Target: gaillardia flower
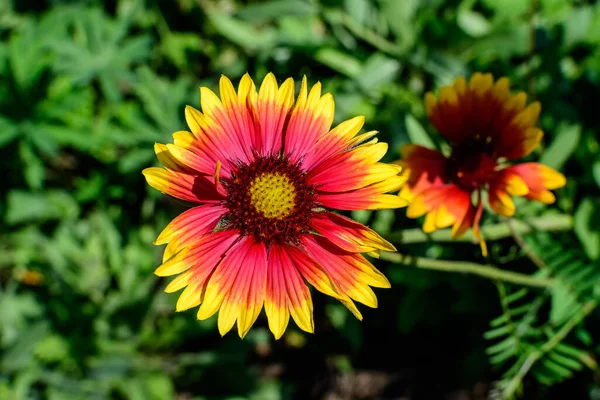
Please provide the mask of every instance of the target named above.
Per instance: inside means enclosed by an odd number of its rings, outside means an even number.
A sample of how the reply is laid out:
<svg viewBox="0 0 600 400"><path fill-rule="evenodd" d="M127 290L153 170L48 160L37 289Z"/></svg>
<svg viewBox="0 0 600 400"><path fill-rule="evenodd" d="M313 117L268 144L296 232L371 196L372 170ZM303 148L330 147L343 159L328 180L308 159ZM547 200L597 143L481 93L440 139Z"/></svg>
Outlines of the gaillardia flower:
<svg viewBox="0 0 600 400"><path fill-rule="evenodd" d="M176 306L179 312L199 305L197 318L203 320L218 312L218 330L224 336L237 321L238 334L243 337L256 320L264 305L270 329L276 338L281 337L291 316L302 330L313 332L313 307L307 282L318 290L339 300L358 318L362 318L354 300L375 308L378 301L370 286L384 288L390 287L389 282L361 253L376 255L382 250L395 251L394 247L369 228L329 210L347 210L395 208L407 205L407 200L387 192L399 190L406 178L398 176L401 166L379 162L387 150L387 145L373 138L376 132L358 134L364 123L364 117L353 118L330 129L334 115L334 101L330 94L322 94L319 82L308 91L305 77L302 82L298 98L294 101L294 81L289 78L279 87L273 74L267 74L258 91L247 73L241 80L236 92L229 79L223 76L220 81L220 98L208 88L200 88L202 112L188 106L184 112L190 131L174 132L174 144L156 144L155 149L159 160L166 168L148 168L143 172L149 184L163 193L197 205L178 216L161 233L155 244L167 243L162 264L155 272L158 276L178 275L165 289L170 293L183 289Z"/></svg>
<svg viewBox="0 0 600 400"><path fill-rule="evenodd" d="M412 201L406 212L409 218L417 218L426 214L423 229L427 234L441 228L452 226L452 237L459 237L472 227L485 255L487 250L479 229L482 212L482 191L486 190L490 208L499 215L510 216L515 213L515 205L510 196L521 196L549 204L555 202L555 196L548 190L562 187L566 182L565 177L550 167L534 162L528 162L512 165L512 161L529 155L539 144L543 133L536 125L541 109L540 102L534 102L526 107L526 94L522 92L511 96L508 78L502 78L494 82L491 74L475 73L468 82L462 77L456 79L453 85L442 88L437 99L432 93L427 93L425 99L426 112L435 128L449 141L451 151L448 157L437 151L417 145L406 145L401 148L402 159L397 162L406 169L402 172L409 178L399 195Z"/></svg>

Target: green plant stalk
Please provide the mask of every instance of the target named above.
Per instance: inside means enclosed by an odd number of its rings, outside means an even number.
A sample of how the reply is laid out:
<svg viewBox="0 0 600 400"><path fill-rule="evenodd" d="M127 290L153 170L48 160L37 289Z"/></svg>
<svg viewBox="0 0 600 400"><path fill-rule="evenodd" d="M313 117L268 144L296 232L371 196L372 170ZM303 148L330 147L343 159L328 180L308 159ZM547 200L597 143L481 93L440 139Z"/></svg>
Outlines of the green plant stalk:
<svg viewBox="0 0 600 400"><path fill-rule="evenodd" d="M535 363L541 359L545 354L551 351L566 338L567 335L588 315L595 310L598 304L596 300L591 300L584 304L580 311L571 317L567 323L543 345L537 350L533 352L526 358L518 372L503 391L503 398L508 399L512 398L521 385L523 379L531 369Z"/></svg>
<svg viewBox="0 0 600 400"><path fill-rule="evenodd" d="M340 19L344 26L356 36L364 40L373 46L382 51L394 56L400 56L402 53L401 49L395 44L389 41L374 31L361 25L346 13L341 13L341 15L335 15Z"/></svg>
<svg viewBox="0 0 600 400"><path fill-rule="evenodd" d="M538 287L549 287L553 284L553 280L549 278L532 276L515 272L500 269L494 266L474 263L473 262L440 260L421 257L416 257L395 253L381 252L380 259L403 265L413 266L418 268L450 272L468 273L490 279L513 283L527 286Z"/></svg>
<svg viewBox="0 0 600 400"><path fill-rule="evenodd" d="M573 220L572 216L563 214L557 215L548 215L530 219L523 221L513 219L506 222L483 226L481 227L481 231L486 241L493 241L512 236L514 231L519 234L527 234L533 231L560 231L571 230L573 227ZM451 229L442 229L429 234L424 233L421 229L416 228L393 232L386 235L386 239L392 242L405 244L425 242L430 240L441 242L451 241L466 242L476 242L472 232L468 232L464 235L458 238L452 239Z"/></svg>

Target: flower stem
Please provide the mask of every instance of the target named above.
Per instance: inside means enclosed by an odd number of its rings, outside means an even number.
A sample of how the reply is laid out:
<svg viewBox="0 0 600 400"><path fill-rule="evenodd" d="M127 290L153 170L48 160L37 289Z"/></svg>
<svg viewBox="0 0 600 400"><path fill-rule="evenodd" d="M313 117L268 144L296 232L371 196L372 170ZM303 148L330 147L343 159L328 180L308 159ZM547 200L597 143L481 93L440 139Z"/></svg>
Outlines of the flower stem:
<svg viewBox="0 0 600 400"><path fill-rule="evenodd" d="M457 272L473 274L486 278L533 287L549 287L553 284L553 280L549 278L538 276L532 276L515 272L500 269L491 265L486 265L463 261L455 261L441 260L404 255L396 253L381 252L380 259L403 265L413 266L418 268L450 272Z"/></svg>
<svg viewBox="0 0 600 400"><path fill-rule="evenodd" d="M481 226L481 232L488 242L512 236L514 231L519 234L525 234L535 231L558 231L571 230L573 227L573 220L571 215L560 214L556 215L547 215L522 221L518 220L513 220L496 224ZM425 242L430 240L440 242L450 241L469 242L477 242L472 233L468 232L464 235L453 240L451 234L451 229L447 229L439 230L430 234L426 234L421 229L417 228L393 232L386 235L386 239L392 242L405 244Z"/></svg>

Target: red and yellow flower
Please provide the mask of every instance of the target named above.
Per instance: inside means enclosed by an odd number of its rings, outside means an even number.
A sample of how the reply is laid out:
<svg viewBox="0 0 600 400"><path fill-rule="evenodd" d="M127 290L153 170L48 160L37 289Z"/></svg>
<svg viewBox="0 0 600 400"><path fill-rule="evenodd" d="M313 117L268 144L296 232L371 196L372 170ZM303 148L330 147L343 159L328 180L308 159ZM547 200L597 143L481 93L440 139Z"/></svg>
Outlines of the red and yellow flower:
<svg viewBox="0 0 600 400"><path fill-rule="evenodd" d="M387 144L377 142L374 132L359 134L364 122L364 117L356 117L331 128L334 115L334 101L330 94L322 94L319 82L308 91L306 77L302 82L298 98L294 99L294 82L290 77L279 87L273 74L268 74L257 91L251 78L245 74L236 91L227 77L220 79L220 98L205 86L200 89L202 112L188 106L184 113L190 130L173 133L174 144L156 144L155 151L164 168L149 168L143 171L149 184L163 193L197 205L175 218L154 242L159 245L167 243L162 264L156 271L157 276L179 275L165 288L170 293L183 289L176 306L178 312L198 306L197 318L203 320L218 312L218 329L223 336L237 323L238 334L243 337L254 323L264 306L270 329L278 339L287 327L290 315L301 329L313 333L313 306L307 282L318 290L339 300L358 318L362 318L354 300L373 308L377 306L377 299L371 287L388 288L390 283L361 253L376 255L382 250L395 251L394 247L369 228L331 211L406 207L407 200L387 192L398 191L406 178L398 176L401 166L379 162L387 150Z"/></svg>
<svg viewBox="0 0 600 400"><path fill-rule="evenodd" d="M459 237L472 227L485 255L487 250L479 229L482 212L482 191L486 190L490 208L499 215L512 216L516 209L511 196L520 196L550 204L556 200L551 190L565 186L566 180L562 174L547 166L533 162L515 164L511 163L530 154L540 142L544 133L536 125L541 109L540 103L536 101L526 106L526 94L522 92L511 96L508 78L502 78L495 82L491 74L475 73L468 82L462 77L456 79L453 85L442 88L437 98L431 93L427 93L425 99L426 112L435 128L448 140L451 150L449 156L418 145L406 145L401 148L402 159L397 163L405 168L403 174L409 178L400 193L401 197L409 199L411 203L407 210L407 217L416 218L425 215L423 230L429 233L441 228L452 227L452 237Z"/></svg>

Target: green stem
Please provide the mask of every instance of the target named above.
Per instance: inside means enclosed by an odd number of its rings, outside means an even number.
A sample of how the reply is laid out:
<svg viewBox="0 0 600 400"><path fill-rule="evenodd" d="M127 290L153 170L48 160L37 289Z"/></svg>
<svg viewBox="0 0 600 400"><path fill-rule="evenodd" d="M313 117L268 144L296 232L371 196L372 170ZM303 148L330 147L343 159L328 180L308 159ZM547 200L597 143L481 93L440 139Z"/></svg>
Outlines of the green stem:
<svg viewBox="0 0 600 400"><path fill-rule="evenodd" d="M393 56L400 56L402 53L401 49L395 44L384 38L374 31L361 25L348 15L343 12L339 17L346 28L356 36L369 43L376 48Z"/></svg>
<svg viewBox="0 0 600 400"><path fill-rule="evenodd" d="M482 226L481 229L483 236L487 241L493 241L511 236L515 232L519 234L527 234L533 231L558 231L571 230L573 227L573 216L562 214L556 215L548 215L530 219L524 221L514 220L491 225ZM452 239L451 229L447 229L439 230L430 234L426 234L420 229L416 228L391 233L386 235L386 239L392 242L405 244L425 242L430 240L440 242L448 241L471 242L477 242L471 231L458 238Z"/></svg>
<svg viewBox="0 0 600 400"><path fill-rule="evenodd" d="M508 399L512 398L521 385L521 382L536 362L540 360L545 354L551 352L557 345L561 343L572 330L588 315L596 308L598 304L594 299L584 304L580 311L571 317L567 323L543 345L537 350L532 353L525 359L518 372L511 380L507 386L503 391L503 398Z"/></svg>
<svg viewBox="0 0 600 400"><path fill-rule="evenodd" d="M381 252L380 259L403 265L413 266L418 268L442 271L468 273L491 279L528 286L539 287L549 287L553 284L553 280L548 278L528 275L500 269L491 265L486 265L463 261L455 261L439 260L427 258L404 255L396 253Z"/></svg>

